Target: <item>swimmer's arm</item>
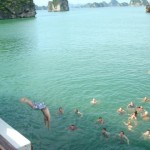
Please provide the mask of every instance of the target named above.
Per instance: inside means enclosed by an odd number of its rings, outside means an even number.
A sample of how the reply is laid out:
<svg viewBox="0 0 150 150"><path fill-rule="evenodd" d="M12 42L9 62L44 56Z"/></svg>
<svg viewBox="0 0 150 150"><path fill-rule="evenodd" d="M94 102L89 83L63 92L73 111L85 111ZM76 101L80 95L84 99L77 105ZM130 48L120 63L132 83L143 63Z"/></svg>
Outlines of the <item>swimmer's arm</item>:
<svg viewBox="0 0 150 150"><path fill-rule="evenodd" d="M83 115L80 111L79 114L80 115L82 116Z"/></svg>
<svg viewBox="0 0 150 150"><path fill-rule="evenodd" d="M125 122L122 122L126 125L129 125Z"/></svg>
<svg viewBox="0 0 150 150"><path fill-rule="evenodd" d="M110 133L108 131L107 133L107 137L109 138L110 137Z"/></svg>
<svg viewBox="0 0 150 150"><path fill-rule="evenodd" d="M129 140L127 138L127 143L129 146Z"/></svg>
<svg viewBox="0 0 150 150"><path fill-rule="evenodd" d="M125 135L124 138L126 139L128 146L129 144L129 140Z"/></svg>

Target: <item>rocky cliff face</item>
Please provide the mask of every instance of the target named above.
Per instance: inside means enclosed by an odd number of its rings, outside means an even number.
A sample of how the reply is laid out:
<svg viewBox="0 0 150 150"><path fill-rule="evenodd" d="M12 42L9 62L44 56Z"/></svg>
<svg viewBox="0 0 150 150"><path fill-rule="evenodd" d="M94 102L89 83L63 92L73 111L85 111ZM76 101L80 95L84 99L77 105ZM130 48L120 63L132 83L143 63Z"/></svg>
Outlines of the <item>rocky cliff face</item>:
<svg viewBox="0 0 150 150"><path fill-rule="evenodd" d="M49 1L48 6L48 11L50 12L54 12L65 11L69 11L69 9L68 0L52 0L54 1Z"/></svg>
<svg viewBox="0 0 150 150"><path fill-rule="evenodd" d="M131 0L130 3L131 6L142 6L143 4L145 7L148 3L148 1L146 0Z"/></svg>
<svg viewBox="0 0 150 150"><path fill-rule="evenodd" d="M33 0L0 0L0 19L7 19L18 18L22 18L35 17L36 13L35 8L35 4L34 6Z"/></svg>
<svg viewBox="0 0 150 150"><path fill-rule="evenodd" d="M150 13L150 5L149 3L146 7L146 12Z"/></svg>

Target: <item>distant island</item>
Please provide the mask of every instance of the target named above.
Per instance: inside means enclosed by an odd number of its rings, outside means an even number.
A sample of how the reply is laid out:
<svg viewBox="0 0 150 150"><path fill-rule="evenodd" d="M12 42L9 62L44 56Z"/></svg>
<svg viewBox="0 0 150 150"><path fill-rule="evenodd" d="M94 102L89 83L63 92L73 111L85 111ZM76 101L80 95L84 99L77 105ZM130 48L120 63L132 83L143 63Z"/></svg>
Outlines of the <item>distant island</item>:
<svg viewBox="0 0 150 150"><path fill-rule="evenodd" d="M91 8L106 7L110 7L115 6L113 7L120 6L147 6L149 4L147 0L130 0L130 2L129 3L125 2L120 3L116 0L112 0L108 3L105 2L105 1L98 3L98 2L83 4L84 5L79 5L76 7L86 7Z"/></svg>
<svg viewBox="0 0 150 150"><path fill-rule="evenodd" d="M96 2L92 3L88 3L84 5L81 6L83 7L95 8L100 7L105 7L118 6L128 6L130 5L126 2L119 3L117 0L112 0L108 3L105 2L105 1L98 3Z"/></svg>
<svg viewBox="0 0 150 150"><path fill-rule="evenodd" d="M64 3L66 8L67 12L69 8L91 8L106 7L115 7L119 6L117 7L130 6L145 6L149 5L148 1L146 0L130 0L130 2L129 3L125 2L121 2L120 4L117 0L112 0L108 3L104 1L99 3L97 2L82 4L72 4ZM53 3L51 0L47 6L36 6L36 10L49 10L51 13L51 11L55 11L55 9L52 9L52 3ZM54 0L58 2L58 1L62 1L60 0ZM57 11L57 8L56 9Z"/></svg>
<svg viewBox="0 0 150 150"><path fill-rule="evenodd" d="M68 0L52 0L54 1L49 1L48 4L48 11L51 12L56 12L65 11L69 11L69 9Z"/></svg>
<svg viewBox="0 0 150 150"><path fill-rule="evenodd" d="M33 1L34 0L0 0L0 19L7 19L24 18L35 17L36 13L36 10L43 10L47 9L50 12L65 11L69 11L69 9L68 0L57 0L49 1L48 6L40 6L40 7L35 5Z"/></svg>
<svg viewBox="0 0 150 150"><path fill-rule="evenodd" d="M48 6L41 6L35 5L35 9L38 10L48 10Z"/></svg>
<svg viewBox="0 0 150 150"><path fill-rule="evenodd" d="M105 7L130 6L146 6L146 12L150 12L150 5L147 0L130 0L130 2L128 3L124 2L120 3L116 0L112 0L108 3L105 2L105 1L98 3L97 2L84 4L80 5L81 4L73 5L68 3L68 0L53 0L48 2L47 6L38 6L33 3L33 0L0 0L0 19L7 19L20 18L24 18L35 17L36 13L36 10L47 10L50 12L54 12L69 11L69 7L84 8L92 8Z"/></svg>
<svg viewBox="0 0 150 150"><path fill-rule="evenodd" d="M35 6L36 10L48 10L50 12L54 12L65 11L69 11L69 5L68 0L52 0L54 1L49 1L47 6L36 6L38 5Z"/></svg>

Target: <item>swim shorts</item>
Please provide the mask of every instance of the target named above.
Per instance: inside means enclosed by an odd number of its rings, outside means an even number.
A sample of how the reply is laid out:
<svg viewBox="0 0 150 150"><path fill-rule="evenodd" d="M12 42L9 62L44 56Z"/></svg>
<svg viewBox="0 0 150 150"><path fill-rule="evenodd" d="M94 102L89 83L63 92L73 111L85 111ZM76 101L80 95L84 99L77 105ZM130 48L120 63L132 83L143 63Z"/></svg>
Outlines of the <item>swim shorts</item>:
<svg viewBox="0 0 150 150"><path fill-rule="evenodd" d="M40 110L46 108L46 106L43 101L43 103L38 103L34 102L33 104L33 106L34 104L33 109L39 109Z"/></svg>

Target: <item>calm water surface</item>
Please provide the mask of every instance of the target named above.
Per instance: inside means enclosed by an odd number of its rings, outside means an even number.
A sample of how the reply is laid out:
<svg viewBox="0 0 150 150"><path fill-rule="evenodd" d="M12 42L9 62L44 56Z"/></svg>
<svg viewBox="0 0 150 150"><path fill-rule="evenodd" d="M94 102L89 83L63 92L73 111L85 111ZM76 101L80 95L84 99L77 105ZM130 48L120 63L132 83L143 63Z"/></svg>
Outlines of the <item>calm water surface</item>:
<svg viewBox="0 0 150 150"><path fill-rule="evenodd" d="M143 121L139 115L137 125L134 125L133 131L129 131L123 122L127 121L129 110L124 116L119 116L116 111L121 106L126 110L127 105L130 101L134 101L137 106L141 105L150 112L150 103L142 103L140 99L145 96L150 97L150 76L147 71L150 70L150 53L149 49L150 45L150 14L145 13L145 7L125 7L121 8L80 9L72 9L68 12L58 13L49 13L46 11L37 11L37 18L27 19L6 20L0 21L0 103L1 107L0 112L0 117L20 132L30 140L31 140L35 150L135 150L146 150L150 149L150 140L144 140L141 136L144 131L150 128L150 121ZM43 118L41 111L34 111L24 104L19 103L19 99L25 96L34 101L44 101L50 109L51 113L51 126L50 130L44 127ZM130 140L130 145L125 144L121 144L118 138L118 134L122 129ZM106 127L111 137L107 140L101 136L101 128ZM79 129L73 132L66 130L70 124L76 124ZM99 116L103 117L105 121L104 125L100 125L95 123ZM83 117L78 117L73 113L76 107L83 113ZM56 114L61 105L64 109L64 116L61 117ZM98 104L93 106L89 103L94 96L98 100Z"/></svg>

